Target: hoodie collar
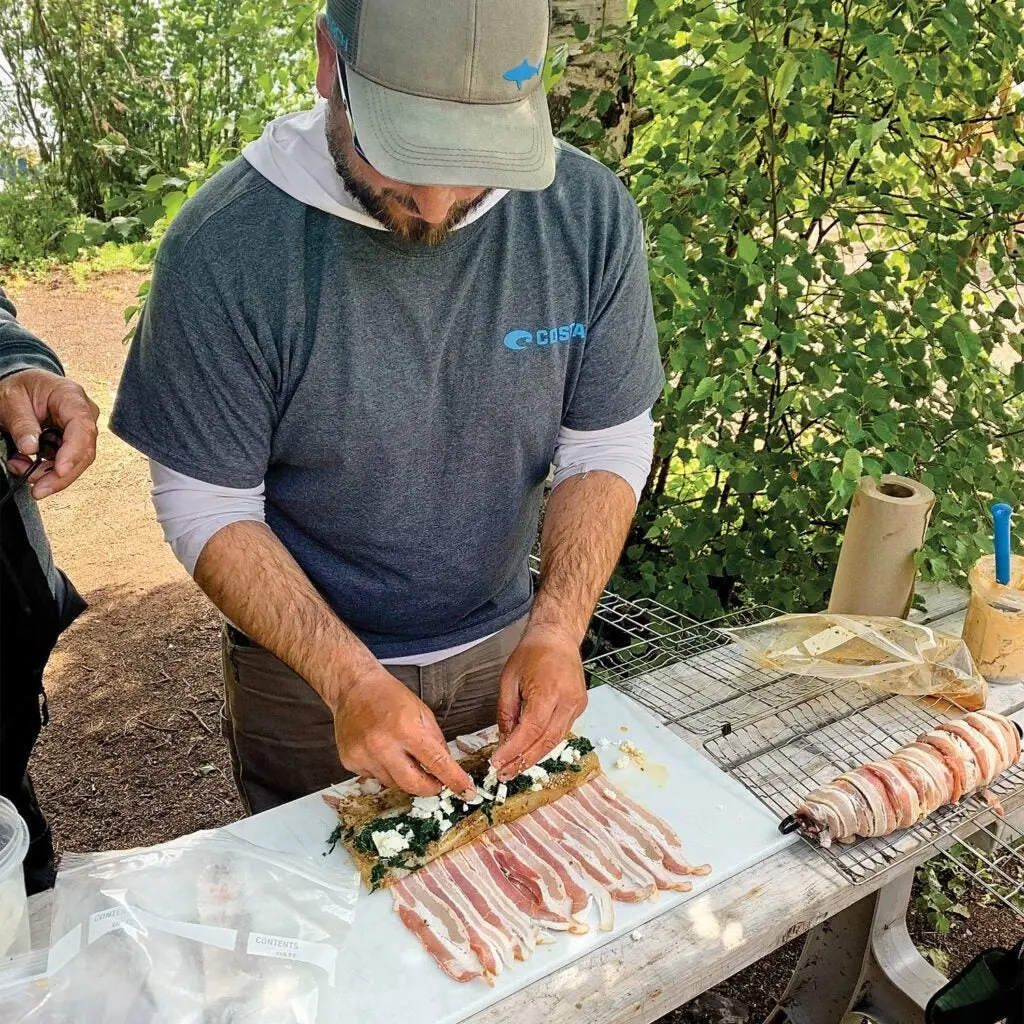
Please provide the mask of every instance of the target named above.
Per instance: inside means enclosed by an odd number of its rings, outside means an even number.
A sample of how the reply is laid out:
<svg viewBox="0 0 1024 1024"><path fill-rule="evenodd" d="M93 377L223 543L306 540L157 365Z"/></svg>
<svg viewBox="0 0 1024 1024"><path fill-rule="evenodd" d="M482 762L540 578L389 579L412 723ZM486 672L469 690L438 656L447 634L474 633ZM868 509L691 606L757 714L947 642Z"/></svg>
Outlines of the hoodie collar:
<svg viewBox="0 0 1024 1024"><path fill-rule="evenodd" d="M367 213L357 199L347 191L327 147L326 134L326 101L321 100L311 109L278 117L267 125L261 137L244 148L242 155L255 169L273 184L298 201L337 217L377 230L388 231L381 222ZM476 221L503 199L508 190L494 190L456 226L456 230Z"/></svg>

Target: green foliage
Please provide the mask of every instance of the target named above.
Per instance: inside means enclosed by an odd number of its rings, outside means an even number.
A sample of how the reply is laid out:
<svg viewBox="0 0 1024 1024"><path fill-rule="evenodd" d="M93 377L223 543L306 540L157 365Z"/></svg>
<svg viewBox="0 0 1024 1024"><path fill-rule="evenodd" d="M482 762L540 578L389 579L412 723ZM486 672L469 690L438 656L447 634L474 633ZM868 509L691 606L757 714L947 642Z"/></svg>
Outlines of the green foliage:
<svg viewBox="0 0 1024 1024"><path fill-rule="evenodd" d="M914 902L914 909L921 913L929 929L940 935L948 935L956 918L966 921L970 916L970 910L960 901L969 896L970 882L968 877L951 862L941 858L923 865L918 874L920 891Z"/></svg>
<svg viewBox="0 0 1024 1024"><path fill-rule="evenodd" d="M631 47L637 61L637 105L651 112L624 167L648 225L655 306L668 385L659 407L656 461L618 583L625 593L655 596L696 616L709 616L740 601L805 611L823 606L835 566L847 507L861 474L897 473L917 477L936 491L939 500L920 565L926 577L956 579L988 547L987 506L991 500L1024 500L1019 471L1024 454L1021 317L1014 296L1024 270L1016 229L1024 220L1021 120L1024 108L1010 86L1024 71L1020 1L908 0L895 6L804 0L755 0L736 4L638 0Z"/></svg>
<svg viewBox="0 0 1024 1024"><path fill-rule="evenodd" d="M60 254L63 237L78 217L74 201L46 168L38 168L7 181L0 181L0 264L21 260L32 261Z"/></svg>
<svg viewBox="0 0 1024 1024"><path fill-rule="evenodd" d="M0 81L0 130L32 140L42 162L51 166L83 213L104 223L117 216L141 215L134 186L158 172L172 173L182 166L207 164L215 153L235 148L270 116L305 104L312 91L312 24L320 5L310 0L291 0L271 6L247 0L8 0L0 8L0 67L6 64L7 82ZM120 224L104 237L126 236L127 226Z"/></svg>

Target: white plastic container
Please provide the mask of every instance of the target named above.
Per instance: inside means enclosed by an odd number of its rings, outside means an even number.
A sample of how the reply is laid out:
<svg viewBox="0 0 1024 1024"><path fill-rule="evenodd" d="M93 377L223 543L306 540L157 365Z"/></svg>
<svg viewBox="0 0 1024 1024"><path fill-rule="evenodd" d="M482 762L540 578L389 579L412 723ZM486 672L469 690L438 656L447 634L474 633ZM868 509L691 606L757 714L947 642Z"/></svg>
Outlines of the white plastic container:
<svg viewBox="0 0 1024 1024"><path fill-rule="evenodd" d="M29 846L29 834L27 826L10 801L0 796L0 961L10 957L29 952L31 945L27 900L22 865Z"/></svg>

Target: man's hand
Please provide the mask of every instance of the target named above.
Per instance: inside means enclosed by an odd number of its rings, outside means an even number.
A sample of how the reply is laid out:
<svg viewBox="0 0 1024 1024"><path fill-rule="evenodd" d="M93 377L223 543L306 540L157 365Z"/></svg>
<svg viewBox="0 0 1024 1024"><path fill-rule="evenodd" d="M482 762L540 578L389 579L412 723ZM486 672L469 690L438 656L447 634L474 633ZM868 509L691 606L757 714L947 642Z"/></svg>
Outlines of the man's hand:
<svg viewBox="0 0 1024 1024"><path fill-rule="evenodd" d="M379 670L350 683L335 704L335 737L342 764L350 771L379 780L384 786L396 786L408 793L423 796L436 795L443 784L465 800L476 794L472 780L452 758L441 730L429 708L380 665Z"/></svg>
<svg viewBox="0 0 1024 1024"><path fill-rule="evenodd" d="M498 707L498 723L502 742L491 759L500 779L505 782L539 761L566 736L572 725L587 706L587 693L579 646L572 636L554 627L535 625L529 627L506 664L501 677Z"/></svg>
<svg viewBox="0 0 1024 1024"><path fill-rule="evenodd" d="M37 472L31 493L37 500L61 491L77 479L94 462L96 451L98 409L79 384L43 369L25 369L0 380L0 426L10 434L20 453L9 460L9 468L15 475L27 471L34 456L38 453L39 435L46 426L62 430L63 440L52 466L44 463Z"/></svg>

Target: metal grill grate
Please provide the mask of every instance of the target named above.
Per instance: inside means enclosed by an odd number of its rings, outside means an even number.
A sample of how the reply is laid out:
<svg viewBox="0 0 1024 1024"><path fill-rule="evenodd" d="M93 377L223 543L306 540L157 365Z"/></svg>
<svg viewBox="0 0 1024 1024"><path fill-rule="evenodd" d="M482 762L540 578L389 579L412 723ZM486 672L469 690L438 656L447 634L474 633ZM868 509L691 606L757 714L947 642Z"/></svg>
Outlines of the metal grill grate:
<svg viewBox="0 0 1024 1024"><path fill-rule="evenodd" d="M695 744L701 743L711 760L742 783L780 819L786 818L811 790L868 761L883 759L944 719L959 716L947 702L931 702L869 691L856 682L844 683L765 670L744 653L721 629L757 623L779 613L763 606L708 623L689 625L680 618L678 628L655 639L644 638L586 663L593 683L608 683L625 692ZM941 809L917 826L891 835L824 849L809 840L809 845L854 883L859 883L934 844L943 845L966 825L992 814L981 798L973 797ZM999 797L1024 788L1024 766L1018 765L1002 775L990 789ZM1002 869L1006 871L1012 854L1024 870L1021 851L1006 850Z"/></svg>

